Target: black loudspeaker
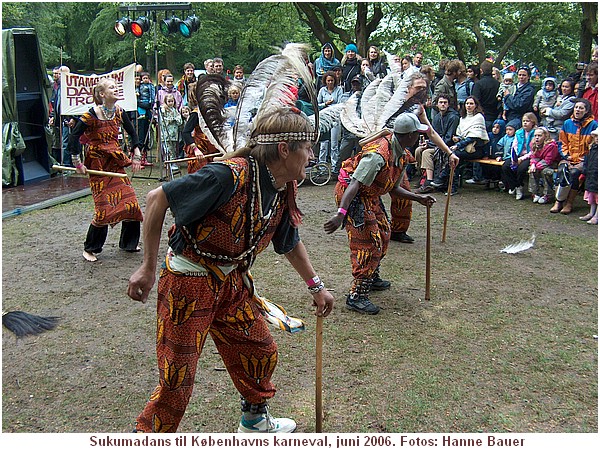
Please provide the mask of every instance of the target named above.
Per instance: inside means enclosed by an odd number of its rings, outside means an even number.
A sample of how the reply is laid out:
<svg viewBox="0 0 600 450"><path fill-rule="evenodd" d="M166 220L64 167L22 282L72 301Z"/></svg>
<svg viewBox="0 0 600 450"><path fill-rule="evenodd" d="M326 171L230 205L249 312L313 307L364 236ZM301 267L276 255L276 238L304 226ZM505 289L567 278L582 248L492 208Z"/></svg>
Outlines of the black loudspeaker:
<svg viewBox="0 0 600 450"><path fill-rule="evenodd" d="M27 184L49 178L49 163L47 143L45 135L45 126L47 122L46 111L42 94L44 86L40 77L46 70L40 66L36 36L31 34L14 34L16 85L16 96L18 113L19 129L25 141L26 149L22 155L16 158L16 165L19 170L18 185Z"/></svg>

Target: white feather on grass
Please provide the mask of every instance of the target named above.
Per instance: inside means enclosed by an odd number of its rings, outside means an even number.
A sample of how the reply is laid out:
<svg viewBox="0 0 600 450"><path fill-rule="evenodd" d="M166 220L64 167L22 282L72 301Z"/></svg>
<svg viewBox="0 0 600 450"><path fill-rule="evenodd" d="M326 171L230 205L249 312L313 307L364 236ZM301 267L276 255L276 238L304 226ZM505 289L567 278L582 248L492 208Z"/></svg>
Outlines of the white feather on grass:
<svg viewBox="0 0 600 450"><path fill-rule="evenodd" d="M501 252L509 254L513 254L525 251L533 247L536 237L534 233L530 240L522 240L518 243L509 245L500 251Z"/></svg>

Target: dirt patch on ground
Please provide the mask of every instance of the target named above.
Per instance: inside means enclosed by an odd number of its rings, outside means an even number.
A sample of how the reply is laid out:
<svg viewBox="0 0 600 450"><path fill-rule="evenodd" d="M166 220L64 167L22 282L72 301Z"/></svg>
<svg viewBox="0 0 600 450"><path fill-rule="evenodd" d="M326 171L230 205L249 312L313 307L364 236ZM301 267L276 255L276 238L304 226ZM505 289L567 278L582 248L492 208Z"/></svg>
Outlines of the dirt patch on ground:
<svg viewBox="0 0 600 450"><path fill-rule="evenodd" d="M440 243L445 198L441 193L432 211L432 271L431 302L424 302L425 270L425 208L415 204L410 234L417 240L411 245L392 242L383 266L383 276L392 281L392 289L371 296L383 308L379 316L362 316L344 309L344 295L351 281L347 240L343 230L326 236L321 226L335 210L332 184L318 188L307 183L300 188L300 206L306 215L301 235L317 270L338 300L335 311L325 324L324 383L325 432L597 432L598 415L597 392L597 229L576 219L588 211L581 198L572 216L551 215L548 206L535 205L480 186L467 186L452 198L447 243ZM3 432L128 432L158 380L154 354L155 318L153 301L143 306L126 297L127 279L142 261L142 254L129 254L118 250L119 227L110 231L107 244L97 263L86 263L81 256L82 244L93 211L90 197L3 221L2 290L3 309L62 316L60 327L38 337L18 340L3 330ZM314 319L305 286L284 259L268 249L259 257L253 271L260 293L284 305L294 315L307 320L307 331L296 336L273 330L280 349L280 361L274 380L280 391L271 402L272 412L295 418L302 432L314 432ZM207 343L199 368L194 395L179 432L233 432L239 419L239 399L212 343ZM499 249L536 233L535 248L516 256L499 253ZM133 180L142 204L147 191L159 184L152 180ZM165 227L161 259L166 248Z"/></svg>

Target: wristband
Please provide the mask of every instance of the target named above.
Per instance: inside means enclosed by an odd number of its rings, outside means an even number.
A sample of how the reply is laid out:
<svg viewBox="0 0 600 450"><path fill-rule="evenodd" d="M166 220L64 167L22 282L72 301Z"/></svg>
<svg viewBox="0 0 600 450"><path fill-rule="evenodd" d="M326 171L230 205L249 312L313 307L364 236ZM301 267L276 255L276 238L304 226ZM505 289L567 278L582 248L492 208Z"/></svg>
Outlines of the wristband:
<svg viewBox="0 0 600 450"><path fill-rule="evenodd" d="M323 282L320 282L319 284L313 287L309 287L308 290L309 290L311 294L316 294L321 291L325 289L325 286Z"/></svg>
<svg viewBox="0 0 600 450"><path fill-rule="evenodd" d="M315 286L319 284L321 281L320 277L317 274L316 276L310 279L306 280L305 281L308 287L310 288Z"/></svg>
<svg viewBox="0 0 600 450"><path fill-rule="evenodd" d="M339 207L341 208L338 208L338 213L342 213L345 217L347 214L347 210L343 208Z"/></svg>

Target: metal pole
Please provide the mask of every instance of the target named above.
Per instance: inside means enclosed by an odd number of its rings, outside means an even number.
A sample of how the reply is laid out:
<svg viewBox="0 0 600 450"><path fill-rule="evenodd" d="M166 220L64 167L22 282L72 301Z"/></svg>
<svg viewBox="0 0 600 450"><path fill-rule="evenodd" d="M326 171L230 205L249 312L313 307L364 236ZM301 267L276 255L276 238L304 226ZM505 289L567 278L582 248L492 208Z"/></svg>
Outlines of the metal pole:
<svg viewBox="0 0 600 450"><path fill-rule="evenodd" d="M160 177L164 179L166 175L166 168L164 167L162 151L161 128L161 114L157 114L156 139L156 146L158 154L158 159L160 166ZM157 89L155 95L155 104L158 110L160 106L158 103L158 87L160 83L160 80L158 80L158 58L157 35L157 28L158 28L156 11L153 11L154 35L154 48L155 70L155 79L157 83Z"/></svg>

